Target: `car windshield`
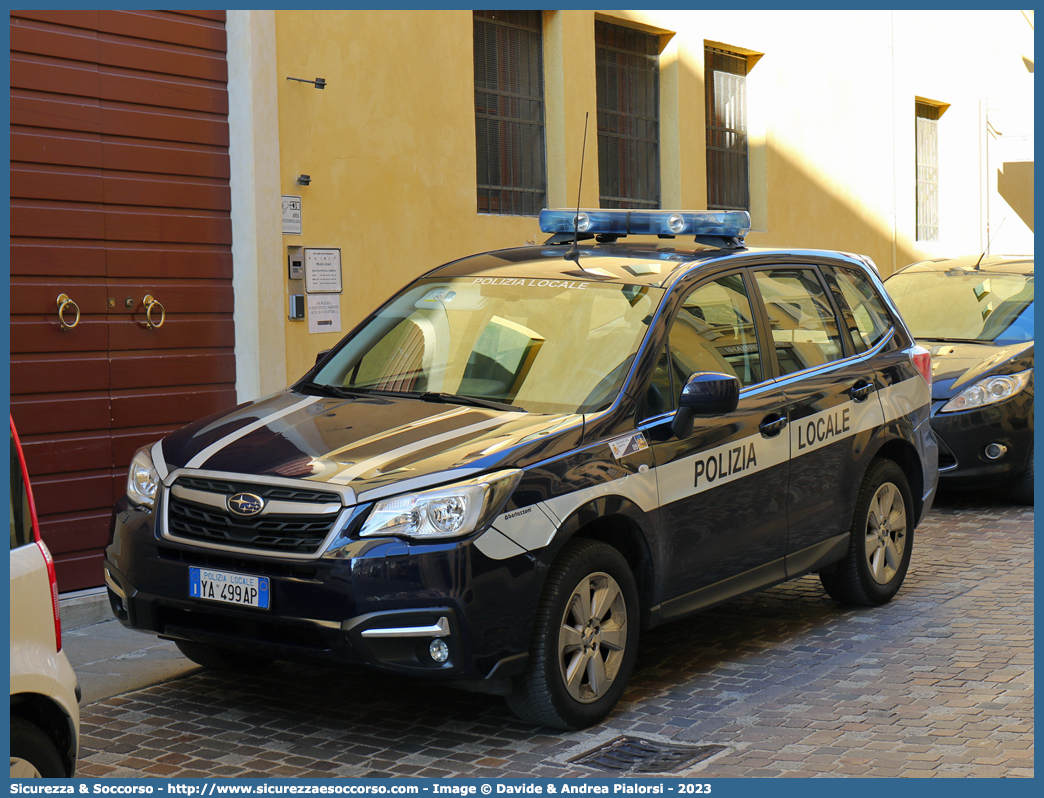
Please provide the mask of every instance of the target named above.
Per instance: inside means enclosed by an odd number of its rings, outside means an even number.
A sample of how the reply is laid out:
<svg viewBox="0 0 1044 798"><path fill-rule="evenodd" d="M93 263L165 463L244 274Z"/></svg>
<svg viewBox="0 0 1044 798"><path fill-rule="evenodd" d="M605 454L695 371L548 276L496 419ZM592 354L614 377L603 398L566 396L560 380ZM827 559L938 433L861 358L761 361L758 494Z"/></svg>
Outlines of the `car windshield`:
<svg viewBox="0 0 1044 798"><path fill-rule="evenodd" d="M413 394L432 400L466 397L536 413L584 413L602 409L615 400L664 291L657 287L564 280L503 277L463 277L451 279L423 279L414 284L376 313L314 377L314 384L339 389Z"/></svg>
<svg viewBox="0 0 1044 798"><path fill-rule="evenodd" d="M886 287L916 338L936 340L974 341L1003 344L1033 341L1033 278L1032 274L992 273L970 270L951 270L947 271L901 272L887 279Z"/></svg>

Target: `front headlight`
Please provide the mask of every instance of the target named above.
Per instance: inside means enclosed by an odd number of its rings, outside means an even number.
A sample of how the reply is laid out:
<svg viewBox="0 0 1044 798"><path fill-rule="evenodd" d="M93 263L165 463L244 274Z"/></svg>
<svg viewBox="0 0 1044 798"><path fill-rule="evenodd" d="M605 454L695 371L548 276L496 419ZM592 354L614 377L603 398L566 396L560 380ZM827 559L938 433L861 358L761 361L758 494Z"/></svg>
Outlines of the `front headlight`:
<svg viewBox="0 0 1044 798"><path fill-rule="evenodd" d="M1030 369L1016 374L994 376L982 379L962 391L953 397L940 409L940 413L963 411L983 407L1006 400L1020 393L1027 385L1034 369Z"/></svg>
<svg viewBox="0 0 1044 798"><path fill-rule="evenodd" d="M518 470L510 470L432 490L399 496L378 501L358 533L360 537L387 536L399 536L414 539L433 539L459 537L468 534L487 523L504 505L523 473Z"/></svg>
<svg viewBox="0 0 1044 798"><path fill-rule="evenodd" d="M140 448L133 457L129 468L126 493L128 497L137 504L151 508L155 506L155 501L157 489L160 479L150 453L152 445Z"/></svg>

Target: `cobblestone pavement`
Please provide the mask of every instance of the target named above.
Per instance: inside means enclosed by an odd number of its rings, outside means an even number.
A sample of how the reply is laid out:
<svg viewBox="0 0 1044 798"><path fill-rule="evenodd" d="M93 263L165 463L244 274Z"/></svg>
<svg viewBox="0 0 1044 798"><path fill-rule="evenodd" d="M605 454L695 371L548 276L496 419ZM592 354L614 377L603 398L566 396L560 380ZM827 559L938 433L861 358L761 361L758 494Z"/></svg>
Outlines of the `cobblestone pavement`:
<svg viewBox="0 0 1044 798"><path fill-rule="evenodd" d="M515 720L500 698L436 688L427 683L359 670L344 672L281 664L258 676L233 676L205 671L91 704L83 709L80 777L230 777L515 777L612 776L612 772L570 763L571 759L623 734L661 743L725 746L718 756L673 774L703 778L773 776L1033 777L1033 510L982 498L943 497L918 531L911 570L897 599L876 610L842 607L825 597L816 577L807 577L644 634L634 675L622 703L602 726L568 734L529 727Z"/></svg>

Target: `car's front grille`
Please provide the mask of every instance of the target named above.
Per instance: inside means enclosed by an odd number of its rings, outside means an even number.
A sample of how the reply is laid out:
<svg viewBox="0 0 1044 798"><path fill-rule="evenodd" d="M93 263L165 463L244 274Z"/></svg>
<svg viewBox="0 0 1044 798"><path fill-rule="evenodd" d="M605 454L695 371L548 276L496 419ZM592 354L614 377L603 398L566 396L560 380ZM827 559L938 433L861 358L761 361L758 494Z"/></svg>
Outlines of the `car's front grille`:
<svg viewBox="0 0 1044 798"><path fill-rule="evenodd" d="M292 488L280 486L196 477L180 476L174 484L209 493L229 495L241 492L249 492L268 501L278 500L300 503L340 503L341 499L339 494L327 491Z"/></svg>
<svg viewBox="0 0 1044 798"><path fill-rule="evenodd" d="M273 553L315 554L332 529L340 511L340 496L333 493L248 483L198 478L179 477L168 496L167 513L167 533L174 538ZM232 515L222 504L225 497L239 492L249 492L268 501L303 505L301 514L286 513L241 517ZM179 487L216 499L214 503L198 502L177 494ZM337 511L315 515L315 504L337 504Z"/></svg>

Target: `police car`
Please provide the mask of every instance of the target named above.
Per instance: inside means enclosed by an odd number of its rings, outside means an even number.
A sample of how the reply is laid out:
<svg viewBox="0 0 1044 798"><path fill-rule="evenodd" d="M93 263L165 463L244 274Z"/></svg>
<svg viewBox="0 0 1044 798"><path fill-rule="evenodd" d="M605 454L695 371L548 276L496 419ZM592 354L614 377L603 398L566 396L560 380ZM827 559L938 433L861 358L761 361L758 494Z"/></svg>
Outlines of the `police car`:
<svg viewBox="0 0 1044 798"><path fill-rule="evenodd" d="M106 551L105 576L114 613L124 624L173 640L190 660L220 669L258 668L277 658L363 665L503 696L521 719L553 728L581 728L601 721L617 703L632 669L641 631L761 588L814 572L834 599L858 605L881 605L897 593L909 568L915 527L929 510L937 487L937 446L929 426L931 356L913 340L868 259L835 252L745 249L746 212L543 211L546 244L484 253L443 265L411 283L359 325L290 389L195 423L136 453Z"/></svg>

